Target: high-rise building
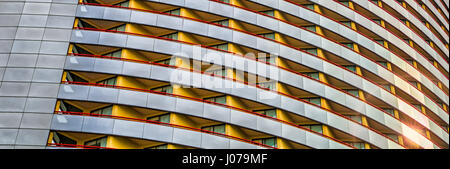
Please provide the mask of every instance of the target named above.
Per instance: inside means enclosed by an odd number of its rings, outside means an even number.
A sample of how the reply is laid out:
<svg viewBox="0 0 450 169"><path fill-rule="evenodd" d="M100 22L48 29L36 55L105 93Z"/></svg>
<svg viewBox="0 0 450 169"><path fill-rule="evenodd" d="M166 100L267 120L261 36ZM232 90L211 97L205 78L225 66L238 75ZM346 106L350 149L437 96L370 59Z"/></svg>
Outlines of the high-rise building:
<svg viewBox="0 0 450 169"><path fill-rule="evenodd" d="M449 0L177 0L0 0L0 148L74 148L85 149L96 148L129 149L282 149L449 149Z"/></svg>

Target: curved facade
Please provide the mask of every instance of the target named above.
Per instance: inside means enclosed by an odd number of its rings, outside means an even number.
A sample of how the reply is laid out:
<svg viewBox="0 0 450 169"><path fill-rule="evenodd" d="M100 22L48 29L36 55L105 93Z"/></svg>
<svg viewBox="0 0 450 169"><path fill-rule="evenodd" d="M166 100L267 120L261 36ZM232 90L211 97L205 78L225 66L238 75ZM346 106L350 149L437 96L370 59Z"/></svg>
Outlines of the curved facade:
<svg viewBox="0 0 450 169"><path fill-rule="evenodd" d="M50 2L0 1L0 148L153 149L398 149L449 149L449 55L448 0L406 0L402 1L380 0L373 1L357 0L348 1L292 0L55 0Z"/></svg>

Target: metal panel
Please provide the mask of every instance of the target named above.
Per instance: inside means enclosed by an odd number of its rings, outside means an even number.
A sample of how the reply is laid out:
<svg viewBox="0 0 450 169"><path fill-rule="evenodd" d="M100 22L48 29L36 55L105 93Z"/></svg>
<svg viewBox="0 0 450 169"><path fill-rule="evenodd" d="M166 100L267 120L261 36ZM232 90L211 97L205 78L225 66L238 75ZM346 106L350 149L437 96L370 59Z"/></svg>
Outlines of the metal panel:
<svg viewBox="0 0 450 169"><path fill-rule="evenodd" d="M300 101L292 99L293 98L284 97L286 96L281 96L281 108L285 109L285 110L293 112L299 115L304 116L305 114L304 103Z"/></svg>
<svg viewBox="0 0 450 169"><path fill-rule="evenodd" d="M131 137L142 138L144 129L144 124L146 123L137 122L122 120L115 120L114 124L113 133L113 134L118 135Z"/></svg>
<svg viewBox="0 0 450 169"><path fill-rule="evenodd" d="M329 147L329 143L328 139L325 138L316 134L312 134L314 133L307 132L306 135L306 145L307 145L314 148L321 149L328 149Z"/></svg>
<svg viewBox="0 0 450 169"><path fill-rule="evenodd" d="M326 123L327 121L327 112L324 110L320 108L307 104L305 104L305 113L306 117L308 117L313 120L315 120L322 123Z"/></svg>
<svg viewBox="0 0 450 169"><path fill-rule="evenodd" d="M93 71L94 68L95 58L83 57L67 57L66 62L64 68L70 70L74 70L89 71Z"/></svg>
<svg viewBox="0 0 450 169"><path fill-rule="evenodd" d="M256 24L257 22L257 18L256 16L257 14L240 8L236 7L234 7L233 14L234 15L233 18L239 20L241 20L249 23Z"/></svg>
<svg viewBox="0 0 450 169"><path fill-rule="evenodd" d="M307 91L315 94L320 96L324 96L325 94L325 86L322 84L316 81L304 77L303 80L303 89Z"/></svg>
<svg viewBox="0 0 450 169"><path fill-rule="evenodd" d="M146 139L158 141L168 142L172 142L173 135L173 131L174 132L172 127L162 126L163 125L149 124L144 124L144 127L143 138Z"/></svg>
<svg viewBox="0 0 450 169"><path fill-rule="evenodd" d="M39 53L42 54L49 54L62 55L66 55L69 47L69 42L57 42L43 41L41 44L40 50Z"/></svg>
<svg viewBox="0 0 450 169"><path fill-rule="evenodd" d="M146 64L137 63L129 62L124 62L123 65L123 69L122 74L132 76L144 78L149 78L150 76L150 74L151 66L150 66Z"/></svg>
<svg viewBox="0 0 450 169"><path fill-rule="evenodd" d="M162 15L158 15L157 18L157 26L166 28L170 29L181 30L182 26L182 22L183 20L181 18L172 16Z"/></svg>
<svg viewBox="0 0 450 169"><path fill-rule="evenodd" d="M349 122L349 134L356 136L361 139L367 141L369 141L369 129L366 128L356 122Z"/></svg>
<svg viewBox="0 0 450 169"><path fill-rule="evenodd" d="M209 134L203 133L201 135L202 138L201 145L202 148L211 149L229 149L230 147L230 139L229 139L222 137Z"/></svg>
<svg viewBox="0 0 450 169"><path fill-rule="evenodd" d="M130 19L131 14L131 10L127 9L113 8L105 8L104 13L103 19L106 20L115 20L117 21L128 22Z"/></svg>
<svg viewBox="0 0 450 169"><path fill-rule="evenodd" d="M349 132L349 121L346 119L335 114L333 114L329 113L328 115L327 113L327 119L328 123L326 123L330 126L332 126L339 130L343 131L344 132Z"/></svg>
<svg viewBox="0 0 450 169"><path fill-rule="evenodd" d="M200 147L201 145L201 133L196 131L192 131L183 129L174 128L173 131L173 142L176 143L193 147Z"/></svg>
<svg viewBox="0 0 450 169"><path fill-rule="evenodd" d="M257 89L257 101L260 102L276 107L279 107L281 104L281 99L279 94L274 92L268 91L261 89Z"/></svg>
<svg viewBox="0 0 450 169"><path fill-rule="evenodd" d="M231 121L230 120L230 109L223 107L211 104L204 104L204 108L203 115L204 118L214 119L218 121L227 122Z"/></svg>
<svg viewBox="0 0 450 169"><path fill-rule="evenodd" d="M47 139L45 138L48 138L49 130L44 130L26 129L19 129L19 131L17 135L17 139L15 144L22 145L46 145L47 143Z"/></svg>
<svg viewBox="0 0 450 169"><path fill-rule="evenodd" d="M0 128L19 128L21 122L22 116L24 114L20 113L0 113Z"/></svg>
<svg viewBox="0 0 450 169"><path fill-rule="evenodd" d="M208 25L208 33L207 35L211 37L217 37L215 38L223 40L228 41L232 41L232 30L230 29L225 28L213 25Z"/></svg>
<svg viewBox="0 0 450 169"><path fill-rule="evenodd" d="M91 18L102 18L104 14L105 7L92 6L88 5L79 5L77 9L76 17Z"/></svg>
<svg viewBox="0 0 450 169"><path fill-rule="evenodd" d="M21 83L7 82L3 82L1 86L0 84L0 96L27 96L30 84L28 83Z"/></svg>
<svg viewBox="0 0 450 169"><path fill-rule="evenodd" d="M20 128L25 128L32 129L30 128L41 129L49 129L53 116L53 114L49 114L31 113L24 113L21 121Z"/></svg>
<svg viewBox="0 0 450 169"><path fill-rule="evenodd" d="M118 102L122 104L137 106L142 107L146 107L147 103L147 93L133 91L125 90L120 90L119 93Z"/></svg>
<svg viewBox="0 0 450 169"><path fill-rule="evenodd" d="M126 46L128 48L144 50L151 51L154 49L154 42L155 40L150 38L137 36L128 35Z"/></svg>
<svg viewBox="0 0 450 169"><path fill-rule="evenodd" d="M17 137L18 129L0 129L0 144L14 144L15 142Z"/></svg>
<svg viewBox="0 0 450 169"><path fill-rule="evenodd" d="M232 140L230 140L230 149L256 149L258 146L248 143L240 141Z"/></svg>
<svg viewBox="0 0 450 169"><path fill-rule="evenodd" d="M257 128L259 131L263 131L272 134L270 135L281 136L282 134L282 127L280 122L269 119L264 117L259 117L258 115L257 120Z"/></svg>
<svg viewBox="0 0 450 169"><path fill-rule="evenodd" d="M83 116L64 115L54 115L53 119L52 120L51 129L54 130L58 130L73 131L77 132L82 130L83 118Z"/></svg>
<svg viewBox="0 0 450 169"><path fill-rule="evenodd" d="M95 72L99 72L113 74L120 74L122 71L123 61L113 60L100 58L96 58L95 60L94 69Z"/></svg>
<svg viewBox="0 0 450 169"><path fill-rule="evenodd" d="M253 48L256 48L257 46L257 38L254 36L237 31L233 31L233 42L239 44Z"/></svg>
<svg viewBox="0 0 450 169"><path fill-rule="evenodd" d="M279 21L272 18L270 18L266 16L262 15L257 15L257 25L258 25L265 28L270 29L268 30L278 31L278 29Z"/></svg>
<svg viewBox="0 0 450 169"><path fill-rule="evenodd" d="M230 123L234 124L238 124L244 127L252 129L257 129L257 116L242 112L238 111L232 109L231 112L231 119Z"/></svg>
<svg viewBox="0 0 450 169"><path fill-rule="evenodd" d="M56 99L38 98L27 98L27 100L24 112L29 112L46 113L53 113L55 109ZM53 88L56 89L57 89L57 87Z"/></svg>
<svg viewBox="0 0 450 169"><path fill-rule="evenodd" d="M118 33L100 32L99 42L98 43L103 45L112 46L125 46L127 41L127 35L122 34Z"/></svg>
<svg viewBox="0 0 450 169"><path fill-rule="evenodd" d="M286 138L287 139L292 140L296 142L301 144L305 144L306 142L306 131L292 126L290 125L285 124L281 124L282 130L282 137Z"/></svg>
<svg viewBox="0 0 450 169"><path fill-rule="evenodd" d="M57 83L61 81L61 76L62 78L63 71L59 69L35 69L33 76L33 82L42 82L53 83Z"/></svg>
<svg viewBox="0 0 450 169"><path fill-rule="evenodd" d="M89 86L85 86L67 85L61 85L60 88L58 95L58 98L64 99L81 100L86 100L88 96Z"/></svg>
<svg viewBox="0 0 450 169"><path fill-rule="evenodd" d="M85 115L83 122L82 131L84 132L97 133L108 134L112 134L113 127L114 123L114 119L101 118L97 117L86 117Z"/></svg>
<svg viewBox="0 0 450 169"><path fill-rule="evenodd" d="M117 103L119 90L111 88L99 87L91 87L89 92L88 99L88 100L93 101L95 101L107 103Z"/></svg>
<svg viewBox="0 0 450 169"><path fill-rule="evenodd" d="M155 39L154 50L155 52L159 52L169 54L173 54L180 53L181 51L181 47L180 43L168 41L167 40L163 40Z"/></svg>
<svg viewBox="0 0 450 169"><path fill-rule="evenodd" d="M203 111L203 105L204 103L196 101L189 100L177 98L176 105L176 111L178 112L182 112L183 114L194 115L192 116L202 117Z"/></svg>
<svg viewBox="0 0 450 169"><path fill-rule="evenodd" d="M25 104L26 98L8 97L0 97L0 112L22 112L25 106Z"/></svg>
<svg viewBox="0 0 450 169"><path fill-rule="evenodd" d="M183 29L181 30L192 33L202 35L207 35L208 27L208 25L204 23L197 21L190 20L188 19L184 19L183 22Z"/></svg>
<svg viewBox="0 0 450 169"><path fill-rule="evenodd" d="M99 37L101 32L93 31L77 30L73 30L71 38L71 40L69 41L74 42L84 43L97 44L98 42Z"/></svg>
<svg viewBox="0 0 450 169"><path fill-rule="evenodd" d="M176 98L174 97L166 96L155 94L150 93L148 94L147 107L150 108L160 110L170 111L174 111L175 109L175 104Z"/></svg>

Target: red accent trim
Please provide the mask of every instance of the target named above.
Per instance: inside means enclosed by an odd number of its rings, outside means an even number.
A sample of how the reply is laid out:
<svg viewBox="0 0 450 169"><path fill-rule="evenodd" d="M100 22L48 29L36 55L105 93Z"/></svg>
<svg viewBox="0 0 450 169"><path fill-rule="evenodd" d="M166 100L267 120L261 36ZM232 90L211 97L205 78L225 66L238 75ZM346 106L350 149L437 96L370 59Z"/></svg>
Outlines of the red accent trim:
<svg viewBox="0 0 450 169"><path fill-rule="evenodd" d="M278 149L278 148L267 145L249 140L233 136L215 132L206 130L204 130L192 127L185 126L174 124L167 123L156 121L146 120L135 118L120 116L106 115L89 113L75 112L61 111L57 111L54 113L61 114L75 115L82 116L87 116L96 117L107 118L123 120L140 122L166 126L178 128L185 129L193 131L198 131L198 132L210 134L218 136L232 139L264 147L274 149Z"/></svg>
<svg viewBox="0 0 450 169"><path fill-rule="evenodd" d="M321 82L321 83L346 93L353 97L366 103L373 106L374 107L387 114L395 118L395 117L390 114L386 112L382 109L372 104L352 95L347 92L333 86L331 86L325 83ZM97 29L89 28L77 28L80 29L95 30L99 31L110 32L120 33L127 34L140 35L142 34L131 33L118 31L108 30ZM293 71L286 68L281 68L288 71L293 72L300 75L316 81L318 81L309 77ZM432 121L438 126L442 128L443 130L442 126L438 125L435 121L428 116L424 114L422 114ZM276 92L279 94L281 94L298 100L298 98L282 93ZM403 100L406 104L408 104L413 107L409 102L407 102L401 98L396 95L392 94L395 96L399 99ZM354 73L352 74L357 74L349 70L344 67L338 66L348 71ZM152 37L156 38L160 38L160 37L157 37L149 35L141 35L144 36ZM186 42L175 40L169 39L172 41L184 43ZM371 80L365 78L362 76L358 75L358 77L359 76L369 81ZM387 91L386 89L380 86L379 87ZM242 83L248 84L250 84L246 82L244 82ZM260 88L263 89L267 90L267 88ZM377 84L371 81L373 83L378 86ZM273 64L267 63L265 63L271 65ZM162 38L160 39L165 39L167 38ZM188 43L186 44L190 44L192 43ZM277 67L279 66L273 65ZM217 76L219 75L214 75Z"/></svg>
<svg viewBox="0 0 450 169"><path fill-rule="evenodd" d="M68 147L73 148L90 149L116 149L114 148L103 147L97 146L88 146L84 145L68 144L52 143L48 143L47 146L56 147Z"/></svg>
<svg viewBox="0 0 450 169"><path fill-rule="evenodd" d="M267 88L264 88L256 84L243 81L227 77L216 75L207 72L192 70L194 69L183 68L175 66L168 65L151 62L122 58L117 58L113 57L96 55L80 54L72 54L71 55L86 57L103 58L111 59L116 60L122 60L143 63L148 64L152 64L160 66L174 68L181 69L193 72L197 72L203 74L224 78L225 79L234 81L248 85L285 96L294 99L314 106L333 113L345 118L351 121L353 121L359 124L359 123L349 118L331 110L318 106L309 102L287 94L280 92L271 90ZM315 81L328 86L345 93L368 104L390 116L396 118L396 117L388 113L384 110L366 101L360 99L360 98L353 95L344 90L338 88L329 84L320 81L300 73L294 71L289 69L283 68L284 69L291 72L301 76ZM230 106L214 102L207 101L200 99L199 100L209 103L216 104L230 108L236 108ZM266 117L280 121L279 119L268 116L262 116ZM238 110L245 111L249 111L241 108L237 108ZM431 120L436 123L435 121L425 114L424 115ZM437 126L441 127L444 131L448 131L440 125ZM408 126L408 125L398 119L396 119L400 122ZM189 99L193 99L191 97L183 96ZM425 135L421 134L426 138L429 139ZM384 135L383 133L377 132L382 135ZM255 114L260 115L259 112ZM81 83L79 82L72 82L75 83ZM250 111L252 115L254 113ZM375 129L371 131L376 131ZM279 66L273 65L277 67ZM278 67L281 68L283 67ZM391 137L386 137L389 138Z"/></svg>
<svg viewBox="0 0 450 169"><path fill-rule="evenodd" d="M182 43L198 45L199 44L197 44L175 40L165 38L157 37L149 35L143 35L134 33L122 32L118 31L106 30L90 28L77 28L75 29L79 29L84 30L82 29L91 30L98 30L108 32L115 32L119 33L132 34L136 35L145 36L162 39L173 41L182 42ZM269 40L288 46L303 52L308 53L308 52L296 48L270 39L251 33L240 30L236 30L239 31L246 33L263 38ZM227 27L225 26L224 26L212 23L209 22L196 19L174 15L163 13L160 14L168 15L185 18L211 24L217 25L223 27ZM119 8L126 8L128 7L123 7L108 5L98 4L94 4L84 3L84 4L100 6L107 6ZM233 53L232 52L224 51L219 49L213 48L206 46L200 45L203 47L211 49L225 52L229 53ZM388 91L376 83L370 80L363 77L363 76L357 75L373 83L383 89ZM324 60L326 61L337 66L346 70L348 70L346 68L331 62ZM430 116L425 115L427 117L432 121L435 123L437 123L432 119L428 117ZM375 63L380 65L380 64L369 58L368 58L365 56L367 59L374 61ZM429 98L423 91L417 90L420 91L425 96ZM375 106L374 107L384 112L385 111ZM259 14L265 15L269 17L271 17L271 16L261 13ZM331 41L334 41L326 37L323 37ZM150 11L149 12L157 13L159 12ZM411 104L405 101L405 103L406 103L412 106ZM431 100L437 104L433 99L429 99ZM438 105L439 108L443 109L443 108ZM441 127L443 130L443 127L439 125L437 126ZM398 99L400 99L404 101L404 99L400 98ZM316 55L309 53L310 54L314 56ZM318 57L319 58L323 60L325 59ZM127 8L129 9L133 9L135 8ZM235 30L237 29L231 28L229 28ZM299 6L301 5L296 4L294 4ZM143 11L149 11L147 10L142 10ZM394 74L395 74L394 72L390 71L391 72ZM141 10L141 9L135 9L137 10ZM365 55L360 54L360 55L364 56ZM355 72L349 71L350 72L354 73ZM396 74L396 75L401 78L401 77ZM367 103L371 105L373 104L369 103ZM444 112L449 113L444 110ZM216 1L214 0L209 0L212 1ZM388 69L386 68L382 66L383 68ZM426 77L429 79L429 77L425 76ZM222 2L218 1L221 3L224 3ZM304 28L298 27L302 29ZM304 29L308 31L310 30ZM345 47L347 46L341 45ZM400 57L400 58L404 60L404 59ZM406 80L402 78L402 79L406 81ZM347 93L349 92L343 91ZM443 93L447 95L445 92ZM301 7L306 8L302 6L301 6ZM349 94L352 96L354 95ZM288 0L287 0L285 1L290 1ZM278 19L276 18L275 18L273 19ZM287 24L292 24L290 23L289 23ZM416 87L415 87L416 89L418 88ZM398 97L399 96L395 95L396 96Z"/></svg>
<svg viewBox="0 0 450 169"><path fill-rule="evenodd" d="M83 3L96 6L105 6L138 10L167 15L184 18L193 20L205 23L216 25L234 30L246 33L275 42L309 54L315 56L317 56L298 48L293 47L287 44L282 43L271 39L265 38L265 37L248 32L228 27L220 25L210 22L181 16L168 14L155 11L145 10L133 8L124 7L108 5ZM145 35L133 33L124 32L108 30L89 28L77 28L75 29L97 30L101 30L109 32L115 32L145 36L162 39L185 43L188 44L199 45L199 44L192 43L158 37L150 35ZM255 12L272 18L292 25L305 30L310 31L306 29L285 21L279 19L257 11L252 11ZM406 81L404 78L389 70L377 62L361 54L360 55L365 57L370 60L396 75L400 78ZM440 108L445 112L448 114L450 114L437 104L437 103L421 90L417 90L430 99L432 101ZM334 63L328 61L320 57L316 57L346 70L346 68ZM230 52L214 48L202 45L201 46L206 48L220 51L230 53ZM383 87L372 81L363 77L364 76L357 75L365 79L384 89ZM247 10L251 11L253 10L248 9L237 6L234 6ZM333 40L323 36L322 37L334 42ZM347 46L341 44L336 42L336 43L348 48ZM369 39L373 41L371 38L364 35ZM228 4L220 1L216 2ZM348 71L354 74L357 74L351 71ZM301 7L310 10L310 9L300 6ZM410 86L414 87L418 89L418 88L412 85ZM426 76L430 81L433 81ZM443 92L444 94L449 95L447 93ZM229 5L233 6L235 5L227 4ZM212 1L217 1L215 0L209 0ZM336 21L337 22L341 24L340 22ZM309 32L316 33L311 31ZM403 58L399 57L400 58L404 60ZM404 101L407 103L409 102ZM296 5L298 4L293 4ZM237 53L232 53L235 54Z"/></svg>

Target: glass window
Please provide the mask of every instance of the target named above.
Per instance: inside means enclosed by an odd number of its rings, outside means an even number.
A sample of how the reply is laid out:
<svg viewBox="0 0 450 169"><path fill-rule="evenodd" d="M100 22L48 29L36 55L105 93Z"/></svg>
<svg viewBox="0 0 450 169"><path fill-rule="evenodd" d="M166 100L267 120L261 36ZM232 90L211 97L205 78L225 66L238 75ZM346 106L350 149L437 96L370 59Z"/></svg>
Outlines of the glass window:
<svg viewBox="0 0 450 169"><path fill-rule="evenodd" d="M268 56L270 57L262 57L258 58L258 60L266 62L273 64L275 64L276 60L274 59L277 57L272 57Z"/></svg>
<svg viewBox="0 0 450 169"><path fill-rule="evenodd" d="M210 46L210 47L222 50L227 51L228 51L228 43L223 44L215 45Z"/></svg>
<svg viewBox="0 0 450 169"><path fill-rule="evenodd" d="M345 68L351 71L356 72L356 66L354 65L344 65Z"/></svg>
<svg viewBox="0 0 450 169"><path fill-rule="evenodd" d="M87 83L88 81L83 79L83 78L80 77L72 73L68 72L67 72L66 76L66 80L64 81L75 82L82 82Z"/></svg>
<svg viewBox="0 0 450 169"><path fill-rule="evenodd" d="M262 82L258 83L259 86L263 88L267 88L271 90L276 90L276 83L272 81L270 83L270 81L268 82Z"/></svg>
<svg viewBox="0 0 450 169"><path fill-rule="evenodd" d="M342 44L351 49L354 49L354 47L353 43L342 43Z"/></svg>
<svg viewBox="0 0 450 169"><path fill-rule="evenodd" d="M116 77L112 77L114 78L111 78L97 82L98 84L109 85L116 85Z"/></svg>
<svg viewBox="0 0 450 169"><path fill-rule="evenodd" d="M365 149L365 144L363 143L349 143L349 144L358 149Z"/></svg>
<svg viewBox="0 0 450 169"><path fill-rule="evenodd" d="M267 110L259 110L254 112L265 115L270 117L277 118L277 116L276 109L271 109Z"/></svg>
<svg viewBox="0 0 450 169"><path fill-rule="evenodd" d="M173 33L165 35L160 36L160 37L174 40L178 40L178 32L174 33Z"/></svg>
<svg viewBox="0 0 450 169"><path fill-rule="evenodd" d="M323 130L322 125L318 124L314 125L299 125L303 127L319 133L323 133Z"/></svg>
<svg viewBox="0 0 450 169"><path fill-rule="evenodd" d="M306 4L304 5L307 9L308 8L312 10L314 10L314 4Z"/></svg>
<svg viewBox="0 0 450 169"><path fill-rule="evenodd" d="M418 87L418 82L414 81L410 81L410 84L416 87L417 89Z"/></svg>
<svg viewBox="0 0 450 169"><path fill-rule="evenodd" d="M397 142L399 142L398 136L394 134L386 134L386 136L387 136L393 140Z"/></svg>
<svg viewBox="0 0 450 169"><path fill-rule="evenodd" d="M71 112L83 112L82 110L74 106L63 101L61 101L60 106L60 111Z"/></svg>
<svg viewBox="0 0 450 169"><path fill-rule="evenodd" d="M374 40L381 45L385 46L384 45L384 40Z"/></svg>
<svg viewBox="0 0 450 169"><path fill-rule="evenodd" d="M413 105L418 111L422 111L421 105L417 104L413 104Z"/></svg>
<svg viewBox="0 0 450 169"><path fill-rule="evenodd" d="M53 134L52 143L61 144L70 144L75 145L77 144L76 141L65 136L56 132L52 132Z"/></svg>
<svg viewBox="0 0 450 169"><path fill-rule="evenodd" d="M101 138L100 138L85 142L85 144L83 145L88 146L93 146L102 147L106 147L107 145L107 138L106 136Z"/></svg>
<svg viewBox="0 0 450 169"><path fill-rule="evenodd" d="M275 137L271 137L273 138L269 138L253 139L252 141L266 145L273 147L277 147L277 142Z"/></svg>
<svg viewBox="0 0 450 169"><path fill-rule="evenodd" d="M230 3L230 0L218 0L225 3Z"/></svg>
<svg viewBox="0 0 450 169"><path fill-rule="evenodd" d="M269 39L275 40L275 33L267 33L263 34L259 34L259 35Z"/></svg>
<svg viewBox="0 0 450 169"><path fill-rule="evenodd" d="M393 116L395 116L395 113L393 109L390 109L387 108L383 109L384 111Z"/></svg>
<svg viewBox="0 0 450 169"><path fill-rule="evenodd" d="M319 73L317 72L309 72L304 74L314 79L319 80L320 78L319 77Z"/></svg>
<svg viewBox="0 0 450 169"><path fill-rule="evenodd" d="M340 3L344 5L349 7L350 6L349 1L339 1Z"/></svg>
<svg viewBox="0 0 450 169"><path fill-rule="evenodd" d="M382 87L389 91L391 91L391 88L389 84L385 85L382 85Z"/></svg>
<svg viewBox="0 0 450 169"><path fill-rule="evenodd" d="M125 2L121 2L113 5L116 5L114 6L128 7L129 7L129 1L123 1Z"/></svg>
<svg viewBox="0 0 450 169"><path fill-rule="evenodd" d="M309 49L302 49L305 51L314 55L318 55L317 48L313 48Z"/></svg>
<svg viewBox="0 0 450 169"><path fill-rule="evenodd" d="M353 27L351 25L351 21L340 21L341 23L349 27Z"/></svg>
<svg viewBox="0 0 450 169"><path fill-rule="evenodd" d="M151 89L151 90L159 92L168 93L172 94L173 92L173 87L170 85L166 85L168 86L159 87Z"/></svg>
<svg viewBox="0 0 450 169"><path fill-rule="evenodd" d="M210 131L218 133L225 134L225 124L221 124L223 125L216 125L203 127L200 129Z"/></svg>
<svg viewBox="0 0 450 169"><path fill-rule="evenodd" d="M353 89L346 89L344 90L351 94L357 97L359 97L359 90Z"/></svg>
<svg viewBox="0 0 450 169"><path fill-rule="evenodd" d="M160 61L156 61L155 63L167 65L174 66L176 61L176 60L174 57L173 59L171 58L167 59L161 60Z"/></svg>
<svg viewBox="0 0 450 169"><path fill-rule="evenodd" d="M384 67L387 68L388 66L387 67L387 62L383 61L377 61L377 63L378 63Z"/></svg>
<svg viewBox="0 0 450 169"><path fill-rule="evenodd" d="M109 30L117 31L124 32L125 32L126 28L126 24L124 24L122 25L108 29Z"/></svg>
<svg viewBox="0 0 450 169"><path fill-rule="evenodd" d="M160 115L149 117L148 116L147 120L160 122L165 123L170 123L170 114L162 114L164 115Z"/></svg>
<svg viewBox="0 0 450 169"><path fill-rule="evenodd" d="M306 99L302 99L304 100L317 105L320 106L321 106L321 99L319 98L304 98Z"/></svg>
<svg viewBox="0 0 450 169"><path fill-rule="evenodd" d="M228 27L229 25L229 20L228 19L224 20L223 20L212 22L219 25L226 26Z"/></svg>
<svg viewBox="0 0 450 169"><path fill-rule="evenodd" d="M346 116L349 118L361 124L362 124L362 117L357 115L348 115L350 116Z"/></svg>
<svg viewBox="0 0 450 169"><path fill-rule="evenodd" d="M270 10L266 11L262 11L260 12L270 16L274 16L274 11L273 10Z"/></svg>
<svg viewBox="0 0 450 169"><path fill-rule="evenodd" d="M304 26L304 28L311 31L316 32L316 26L314 25L310 25L312 26Z"/></svg>
<svg viewBox="0 0 450 169"><path fill-rule="evenodd" d="M205 98L204 100L213 102L222 104L226 104L226 96L221 96L217 97Z"/></svg>
<svg viewBox="0 0 450 169"><path fill-rule="evenodd" d="M372 19L374 22L380 25L381 25L381 20L379 19Z"/></svg>
<svg viewBox="0 0 450 169"><path fill-rule="evenodd" d="M180 9L173 9L175 10L170 10L163 13L165 13L173 15L180 15Z"/></svg>
<svg viewBox="0 0 450 169"><path fill-rule="evenodd" d="M226 77L227 76L227 72L225 68L221 68L223 69L209 70L208 70L204 72L210 73L214 75L222 76Z"/></svg>
<svg viewBox="0 0 450 169"><path fill-rule="evenodd" d="M147 149L167 149L168 148L168 144L161 144L163 145L154 146L146 148Z"/></svg>
<svg viewBox="0 0 450 169"><path fill-rule="evenodd" d="M122 50L121 48L120 50L106 54L103 56L108 56L117 58L121 58Z"/></svg>
<svg viewBox="0 0 450 169"><path fill-rule="evenodd" d="M95 110L90 112L92 114L108 115L112 115L112 111L113 107L112 105L110 106L109 106Z"/></svg>

